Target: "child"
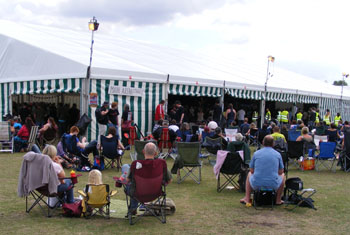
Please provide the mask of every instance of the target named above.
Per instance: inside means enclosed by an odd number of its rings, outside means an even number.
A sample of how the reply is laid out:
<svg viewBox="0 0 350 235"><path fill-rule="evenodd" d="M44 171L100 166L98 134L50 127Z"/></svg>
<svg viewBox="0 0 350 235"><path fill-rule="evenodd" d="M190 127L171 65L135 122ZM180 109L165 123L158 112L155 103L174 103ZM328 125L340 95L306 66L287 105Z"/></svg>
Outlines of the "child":
<svg viewBox="0 0 350 235"><path fill-rule="evenodd" d="M93 169L95 170L90 171L88 177L88 184L97 185L103 184L102 179L102 174L99 170Z"/></svg>

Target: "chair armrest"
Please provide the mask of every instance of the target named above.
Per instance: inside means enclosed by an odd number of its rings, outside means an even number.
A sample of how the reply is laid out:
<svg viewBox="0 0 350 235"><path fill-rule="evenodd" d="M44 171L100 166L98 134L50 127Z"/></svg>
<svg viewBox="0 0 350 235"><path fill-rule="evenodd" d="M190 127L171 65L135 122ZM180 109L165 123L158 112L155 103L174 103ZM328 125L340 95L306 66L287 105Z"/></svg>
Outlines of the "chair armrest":
<svg viewBox="0 0 350 235"><path fill-rule="evenodd" d="M110 195L111 197L117 194L118 191L116 190L112 190L110 193Z"/></svg>
<svg viewBox="0 0 350 235"><path fill-rule="evenodd" d="M84 197L86 197L87 196L85 192L82 190L78 190L78 193Z"/></svg>

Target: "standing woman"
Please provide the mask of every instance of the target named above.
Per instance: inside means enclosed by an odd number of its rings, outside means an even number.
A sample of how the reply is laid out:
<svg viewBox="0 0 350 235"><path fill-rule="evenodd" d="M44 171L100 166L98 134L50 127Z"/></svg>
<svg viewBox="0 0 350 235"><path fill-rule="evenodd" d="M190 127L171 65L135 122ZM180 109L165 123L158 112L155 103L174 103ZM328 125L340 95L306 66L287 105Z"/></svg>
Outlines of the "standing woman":
<svg viewBox="0 0 350 235"><path fill-rule="evenodd" d="M226 123L226 127L229 127L231 124L236 118L236 111L237 110L233 109L233 105L230 103L228 106L228 107L225 113Z"/></svg>
<svg viewBox="0 0 350 235"><path fill-rule="evenodd" d="M128 140L125 136L124 137L125 133L129 134L130 128L133 121L133 118L132 113L128 104L125 104L121 119L122 137L122 142L124 146L128 146Z"/></svg>

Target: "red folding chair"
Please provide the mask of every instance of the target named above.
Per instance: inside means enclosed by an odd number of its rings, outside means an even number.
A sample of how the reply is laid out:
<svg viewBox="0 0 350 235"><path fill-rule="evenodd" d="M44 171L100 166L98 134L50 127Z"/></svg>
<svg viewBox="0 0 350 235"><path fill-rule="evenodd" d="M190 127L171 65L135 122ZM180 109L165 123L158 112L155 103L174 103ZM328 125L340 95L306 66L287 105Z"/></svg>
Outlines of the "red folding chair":
<svg viewBox="0 0 350 235"><path fill-rule="evenodd" d="M134 161L131 165L130 170L132 177L129 193L126 193L126 198L128 209L128 216L129 222L132 226L137 221L143 216L146 215L152 215L154 216L163 223L166 223L166 215L165 211L166 203L166 186L165 177L167 170L167 166L165 160L161 159L156 159L154 160L138 160ZM145 212L139 216L133 218L133 212L138 209L141 205L145 208ZM137 200L137 208L131 208L131 200ZM141 163L142 167L138 169L135 167ZM132 187L135 190L131 190Z"/></svg>
<svg viewBox="0 0 350 235"><path fill-rule="evenodd" d="M162 131L160 139L158 142L158 147L160 151L160 158L165 159L169 156L171 156L170 154L172 150L173 146L173 144L171 140L170 141L169 129L167 128L163 128ZM164 149L168 149L168 152L164 153L163 151Z"/></svg>

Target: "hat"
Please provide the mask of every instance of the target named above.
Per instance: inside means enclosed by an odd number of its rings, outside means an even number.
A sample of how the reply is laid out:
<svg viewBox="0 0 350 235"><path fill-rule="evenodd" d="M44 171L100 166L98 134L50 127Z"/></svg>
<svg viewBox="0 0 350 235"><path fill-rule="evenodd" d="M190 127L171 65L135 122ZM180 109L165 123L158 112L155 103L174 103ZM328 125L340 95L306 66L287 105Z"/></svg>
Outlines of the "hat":
<svg viewBox="0 0 350 235"><path fill-rule="evenodd" d="M214 121L210 121L208 124L208 126L210 130L210 131L214 131L218 126L216 122Z"/></svg>
<svg viewBox="0 0 350 235"><path fill-rule="evenodd" d="M103 106L105 105L109 105L109 102L108 101L104 101Z"/></svg>

